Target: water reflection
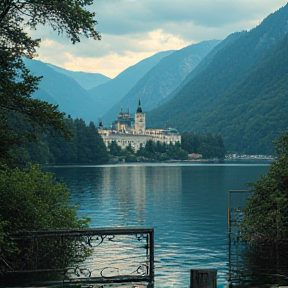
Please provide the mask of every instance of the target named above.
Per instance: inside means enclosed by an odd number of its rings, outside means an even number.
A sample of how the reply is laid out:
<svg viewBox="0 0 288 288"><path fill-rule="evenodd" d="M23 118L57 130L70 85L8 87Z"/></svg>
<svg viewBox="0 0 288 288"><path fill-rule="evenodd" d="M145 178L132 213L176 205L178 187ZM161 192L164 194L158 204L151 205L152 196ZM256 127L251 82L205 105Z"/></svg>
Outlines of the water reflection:
<svg viewBox="0 0 288 288"><path fill-rule="evenodd" d="M105 172L103 179L103 187L105 187L102 192L107 197L110 199L114 199L115 211L119 218L118 221L119 224L125 225L126 219L128 219L136 225L142 226L145 222L145 215L146 199L145 190L146 192L145 170L141 169L141 167L137 167L133 169L132 167L123 167L123 169L118 169L114 167L108 167Z"/></svg>
<svg viewBox="0 0 288 288"><path fill-rule="evenodd" d="M92 219L90 227L138 226L155 228L155 287L189 287L189 269L200 267L205 268L218 268L218 284L223 285L227 282L229 275L229 244L227 234L227 213L228 191L246 189L246 181L256 181L260 174L266 173L269 165L162 165L152 165L97 166L66 168L68 167L49 168L67 183L71 190L72 202L80 204L79 214L88 216Z"/></svg>
<svg viewBox="0 0 288 288"><path fill-rule="evenodd" d="M231 284L243 286L244 285L262 285L267 284L288 285L288 245L286 244L268 246L267 244L259 247L251 246L232 239L229 245L229 279Z"/></svg>

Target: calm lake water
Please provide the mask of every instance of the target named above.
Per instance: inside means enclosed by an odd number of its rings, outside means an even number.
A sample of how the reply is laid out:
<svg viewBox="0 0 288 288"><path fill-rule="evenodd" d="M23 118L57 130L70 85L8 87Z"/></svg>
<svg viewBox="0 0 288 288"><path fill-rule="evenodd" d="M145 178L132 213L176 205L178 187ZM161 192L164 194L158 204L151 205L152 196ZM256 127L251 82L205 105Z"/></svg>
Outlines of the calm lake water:
<svg viewBox="0 0 288 288"><path fill-rule="evenodd" d="M155 287L189 287L190 269L201 268L218 268L218 287L225 286L229 277L229 247L227 229L227 216L228 190L247 190L247 181L254 182L269 169L269 163L260 164L145 164L90 166L70 166L46 167L45 171L53 172L59 178L66 182L71 191L72 202L79 204L79 215L91 217L90 227L113 227L118 226L155 228Z"/></svg>

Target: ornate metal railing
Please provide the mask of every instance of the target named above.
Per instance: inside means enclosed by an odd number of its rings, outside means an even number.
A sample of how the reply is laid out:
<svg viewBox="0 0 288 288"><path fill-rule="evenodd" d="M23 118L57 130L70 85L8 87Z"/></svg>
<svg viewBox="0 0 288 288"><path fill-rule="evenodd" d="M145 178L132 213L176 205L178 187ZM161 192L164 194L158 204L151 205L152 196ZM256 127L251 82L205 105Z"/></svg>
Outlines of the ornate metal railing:
<svg viewBox="0 0 288 288"><path fill-rule="evenodd" d="M145 282L150 283L149 287L153 287L154 277L154 230L141 228L110 228L105 229L65 230L25 232L14 235L13 240L18 251L17 256L8 256L2 260L1 266L3 279L8 283L13 282L20 277L22 286L25 281L31 284L36 285L47 281L52 282L71 283L75 282L92 283L137 282Z"/></svg>

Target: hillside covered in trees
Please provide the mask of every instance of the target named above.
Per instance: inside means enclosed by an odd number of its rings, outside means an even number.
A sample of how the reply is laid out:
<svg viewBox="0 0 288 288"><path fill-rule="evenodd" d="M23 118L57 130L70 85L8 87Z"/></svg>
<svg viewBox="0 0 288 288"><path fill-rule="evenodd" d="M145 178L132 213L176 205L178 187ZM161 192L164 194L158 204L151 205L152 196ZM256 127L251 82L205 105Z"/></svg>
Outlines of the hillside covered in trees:
<svg viewBox="0 0 288 288"><path fill-rule="evenodd" d="M104 164L108 162L109 158L106 147L93 122L88 125L85 124L84 120L80 119L74 119L69 118L64 120L64 123L69 130L72 136L70 140L68 140L62 137L52 137L48 135L45 135L41 137L39 142L27 146L28 156L27 156L31 161L45 164L52 163L70 164L79 163Z"/></svg>
<svg viewBox="0 0 288 288"><path fill-rule="evenodd" d="M153 127L160 127L166 125L175 127L180 131L189 131L203 134L210 133L218 133L222 135L227 150L241 153L254 154L271 154L273 150L273 141L281 134L287 130L286 124L288 120L287 111L288 96L287 77L287 54L284 50L287 46L288 18L288 4L269 16L257 27L248 32L243 32L237 35L236 40L220 49L217 53L212 51L212 60L205 64L198 74L192 77L188 75L191 79L165 104L147 113L147 125Z"/></svg>

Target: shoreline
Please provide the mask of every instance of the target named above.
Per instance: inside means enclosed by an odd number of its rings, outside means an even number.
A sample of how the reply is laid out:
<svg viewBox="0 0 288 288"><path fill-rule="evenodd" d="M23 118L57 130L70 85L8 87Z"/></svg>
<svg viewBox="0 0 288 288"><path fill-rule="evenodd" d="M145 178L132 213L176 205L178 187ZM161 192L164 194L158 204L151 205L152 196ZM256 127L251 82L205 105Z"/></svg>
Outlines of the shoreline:
<svg viewBox="0 0 288 288"><path fill-rule="evenodd" d="M248 158L235 158L231 159L226 159L222 160L216 159L201 159L179 160L170 160L158 162L156 161L147 161L125 162L121 161L115 162L110 162L101 164L87 163L51 163L41 164L42 167L68 166L72 167L79 166L103 166L103 167L107 166L116 165L114 166L135 165L135 164L142 165L140 164L147 165L151 164L155 165L160 164L158 165L169 164L216 164L220 165L231 164L269 164L273 163L276 159L266 158L258 159Z"/></svg>

